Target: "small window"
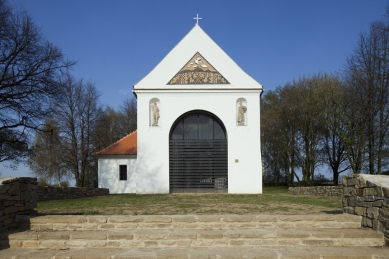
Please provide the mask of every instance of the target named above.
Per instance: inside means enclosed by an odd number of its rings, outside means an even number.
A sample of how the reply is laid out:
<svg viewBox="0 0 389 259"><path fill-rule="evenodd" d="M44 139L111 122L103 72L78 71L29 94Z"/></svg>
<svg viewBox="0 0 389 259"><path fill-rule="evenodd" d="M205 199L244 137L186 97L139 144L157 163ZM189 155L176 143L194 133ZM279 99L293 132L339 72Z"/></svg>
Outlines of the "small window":
<svg viewBox="0 0 389 259"><path fill-rule="evenodd" d="M120 176L119 174L120 179L118 180L122 180L126 181L127 179L127 165L121 165L119 166L119 170Z"/></svg>

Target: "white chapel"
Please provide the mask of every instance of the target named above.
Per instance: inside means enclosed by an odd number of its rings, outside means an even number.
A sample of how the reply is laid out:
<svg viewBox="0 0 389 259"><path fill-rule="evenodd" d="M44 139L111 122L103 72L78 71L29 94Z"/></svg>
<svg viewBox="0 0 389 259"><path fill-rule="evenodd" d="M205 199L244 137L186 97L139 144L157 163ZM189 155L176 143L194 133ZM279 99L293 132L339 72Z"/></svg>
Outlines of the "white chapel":
<svg viewBox="0 0 389 259"><path fill-rule="evenodd" d="M202 193L207 192L242 193L262 193L262 172L260 130L260 96L263 91L262 85L247 74L201 29L197 22L189 32L165 57L154 69L132 88L137 100L137 130L131 133L105 149L94 154L98 157L98 184L100 188L109 188L111 193L160 194L180 192Z"/></svg>

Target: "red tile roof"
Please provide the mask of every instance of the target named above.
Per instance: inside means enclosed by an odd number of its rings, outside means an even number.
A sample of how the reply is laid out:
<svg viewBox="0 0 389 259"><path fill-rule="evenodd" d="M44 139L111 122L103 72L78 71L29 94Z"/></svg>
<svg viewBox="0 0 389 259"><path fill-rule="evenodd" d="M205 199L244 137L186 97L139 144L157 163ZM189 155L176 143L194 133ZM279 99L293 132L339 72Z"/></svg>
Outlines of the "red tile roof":
<svg viewBox="0 0 389 259"><path fill-rule="evenodd" d="M102 155L136 155L137 153L137 130L134 131L111 145L104 149L93 154L93 155L97 156Z"/></svg>

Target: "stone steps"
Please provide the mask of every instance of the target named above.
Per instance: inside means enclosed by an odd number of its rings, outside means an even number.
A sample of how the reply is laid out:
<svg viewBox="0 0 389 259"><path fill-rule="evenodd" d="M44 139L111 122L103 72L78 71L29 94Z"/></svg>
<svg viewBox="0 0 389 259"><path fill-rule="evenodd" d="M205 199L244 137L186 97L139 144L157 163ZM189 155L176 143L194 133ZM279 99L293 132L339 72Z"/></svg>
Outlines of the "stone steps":
<svg viewBox="0 0 389 259"><path fill-rule="evenodd" d="M118 258L247 258L377 258L389 259L389 249L384 246L384 237L382 233L367 229L361 228L361 217L347 214L337 215L195 215L161 216L152 215L146 216L82 216L78 215L60 216L18 217L17 221L22 228L12 232L0 233L0 258L49 258L53 259L64 258L78 259L107 258L111 259Z"/></svg>
<svg viewBox="0 0 389 259"><path fill-rule="evenodd" d="M7 259L11 258L18 259L105 259L189 259L222 258L269 259L367 259L389 259L387 247L331 247L331 250L327 247L262 247L250 248L242 247L238 249L234 248L186 248L182 249L170 248L165 249L151 248L135 248L131 249L121 248L82 248L59 250L61 249L10 249L0 250L0 259Z"/></svg>
<svg viewBox="0 0 389 259"><path fill-rule="evenodd" d="M5 234L0 234L0 246L4 247L19 248L57 248L62 249L82 247L156 247L160 248L173 247L238 247L242 246L246 247L271 246L384 246L383 234L378 232L365 229L344 229L336 231L329 229L257 229L235 230L184 230L180 229L170 230L156 229L154 230L117 230L105 231L101 230L87 231L28 231Z"/></svg>
<svg viewBox="0 0 389 259"><path fill-rule="evenodd" d="M150 216L130 216L126 215L118 216L82 216L78 215L56 216L43 216L35 217L19 216L16 220L21 228L35 230L99 230L122 229L201 229L212 230L235 229L294 228L298 229L303 228L334 228L338 229L347 228L361 228L361 216L346 214L339 214L337 215L183 215L161 216L156 215Z"/></svg>

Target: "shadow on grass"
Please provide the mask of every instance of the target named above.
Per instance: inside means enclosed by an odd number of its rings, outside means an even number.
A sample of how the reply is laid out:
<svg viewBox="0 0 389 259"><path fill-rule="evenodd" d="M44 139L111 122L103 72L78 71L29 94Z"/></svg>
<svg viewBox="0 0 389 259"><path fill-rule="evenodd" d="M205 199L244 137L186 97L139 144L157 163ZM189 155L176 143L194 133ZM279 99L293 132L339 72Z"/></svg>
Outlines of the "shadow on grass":
<svg viewBox="0 0 389 259"><path fill-rule="evenodd" d="M343 210L332 210L326 211L328 210L324 210L321 212L328 214L343 214Z"/></svg>

